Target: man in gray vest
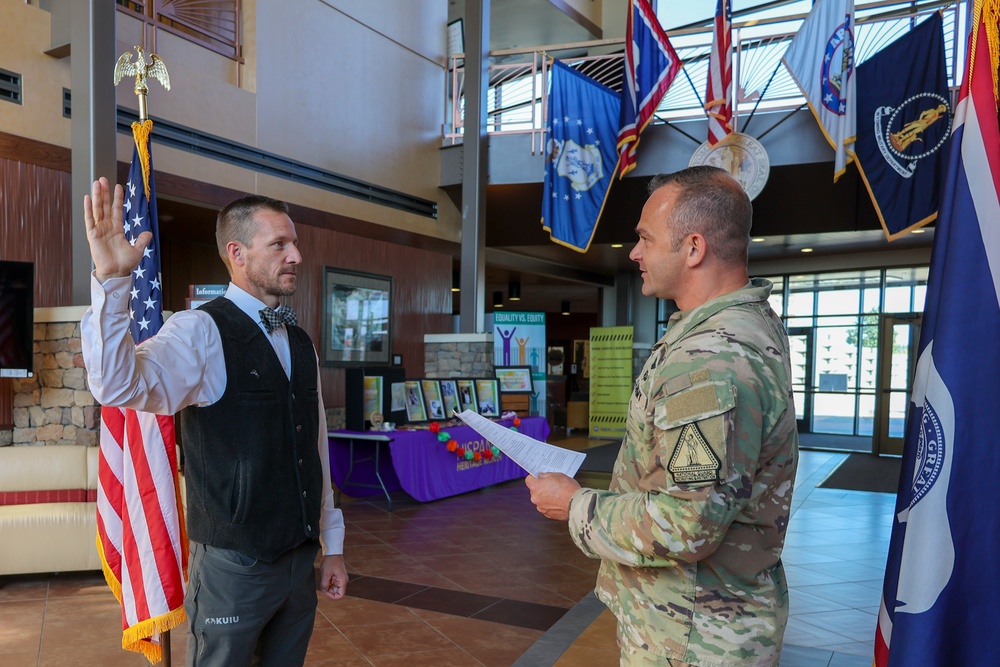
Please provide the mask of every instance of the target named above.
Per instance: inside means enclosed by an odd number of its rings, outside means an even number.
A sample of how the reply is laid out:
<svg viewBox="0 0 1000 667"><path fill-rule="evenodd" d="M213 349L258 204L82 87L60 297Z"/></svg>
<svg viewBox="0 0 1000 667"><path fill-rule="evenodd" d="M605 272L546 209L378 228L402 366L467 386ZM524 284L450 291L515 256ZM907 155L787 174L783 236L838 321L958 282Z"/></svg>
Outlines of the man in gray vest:
<svg viewBox="0 0 1000 667"><path fill-rule="evenodd" d="M348 580L343 555L344 522L331 490L325 416L315 347L288 306L277 307L282 297L294 295L301 256L286 203L253 194L230 203L219 214L216 233L218 248L232 279L226 294L197 309L174 314L156 335L136 348L129 333L129 273L137 266L151 235L145 231L132 246L123 234L123 192L116 185L113 201L107 179L101 178L84 201L87 234L95 267L91 283L92 305L81 322L83 353L92 392L99 403L161 414L178 414L185 457L188 533L191 545L185 607L189 623L187 665L205 666L262 665L302 665L312 631L317 600L314 564L321 545L320 588L331 599L343 598Z"/></svg>

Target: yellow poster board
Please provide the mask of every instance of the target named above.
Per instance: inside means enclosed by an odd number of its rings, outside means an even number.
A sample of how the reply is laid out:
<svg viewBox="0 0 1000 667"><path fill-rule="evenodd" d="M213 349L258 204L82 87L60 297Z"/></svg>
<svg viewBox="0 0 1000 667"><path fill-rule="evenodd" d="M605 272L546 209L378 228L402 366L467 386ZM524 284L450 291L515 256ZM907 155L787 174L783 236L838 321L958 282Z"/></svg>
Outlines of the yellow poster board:
<svg viewBox="0 0 1000 667"><path fill-rule="evenodd" d="M590 329L589 372L590 377L589 386L589 436L599 438L624 436L629 401L633 383L632 370L633 326L595 327Z"/></svg>

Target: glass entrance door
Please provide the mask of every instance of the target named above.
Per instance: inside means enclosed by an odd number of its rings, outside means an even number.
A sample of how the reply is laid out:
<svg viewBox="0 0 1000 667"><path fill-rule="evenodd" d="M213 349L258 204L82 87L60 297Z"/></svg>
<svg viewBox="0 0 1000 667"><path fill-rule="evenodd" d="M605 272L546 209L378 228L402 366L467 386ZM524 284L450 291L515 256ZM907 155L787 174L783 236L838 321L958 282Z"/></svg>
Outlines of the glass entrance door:
<svg viewBox="0 0 1000 667"><path fill-rule="evenodd" d="M788 333L792 378L792 387L796 412L797 425L799 433L807 433L812 430L813 398L812 378L813 377L815 331L812 327L789 328Z"/></svg>
<svg viewBox="0 0 1000 667"><path fill-rule="evenodd" d="M883 314L879 343L879 361L875 432L873 447L875 453L882 455L902 455L905 429L905 421L909 404L920 334L921 314Z"/></svg>

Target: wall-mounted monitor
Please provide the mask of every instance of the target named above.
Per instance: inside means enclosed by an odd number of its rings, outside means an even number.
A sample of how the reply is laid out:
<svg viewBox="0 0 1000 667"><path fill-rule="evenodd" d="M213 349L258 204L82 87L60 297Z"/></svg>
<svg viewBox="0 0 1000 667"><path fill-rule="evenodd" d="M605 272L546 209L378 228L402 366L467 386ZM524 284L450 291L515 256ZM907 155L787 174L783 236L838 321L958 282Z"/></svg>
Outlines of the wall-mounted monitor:
<svg viewBox="0 0 1000 667"><path fill-rule="evenodd" d="M33 373L33 346L34 304L33 299L34 277L34 263L0 260L0 377L31 377Z"/></svg>

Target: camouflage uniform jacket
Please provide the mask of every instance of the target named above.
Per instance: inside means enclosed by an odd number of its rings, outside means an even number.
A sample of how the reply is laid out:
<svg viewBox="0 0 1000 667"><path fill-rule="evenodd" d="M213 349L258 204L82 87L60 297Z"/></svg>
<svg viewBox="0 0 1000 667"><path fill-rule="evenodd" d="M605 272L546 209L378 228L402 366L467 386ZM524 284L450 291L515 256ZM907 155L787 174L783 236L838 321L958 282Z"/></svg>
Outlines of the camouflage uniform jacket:
<svg viewBox="0 0 1000 667"><path fill-rule="evenodd" d="M666 335L656 343L633 388L624 440L608 491L581 489L571 499L569 529L576 544L590 557L602 559L596 591L618 619L620 641L656 655L706 667L777 665L787 618L788 592L780 557L789 515L797 456L796 418L792 400L787 336L780 320L768 305L771 282L755 278L746 287L672 316Z"/></svg>

